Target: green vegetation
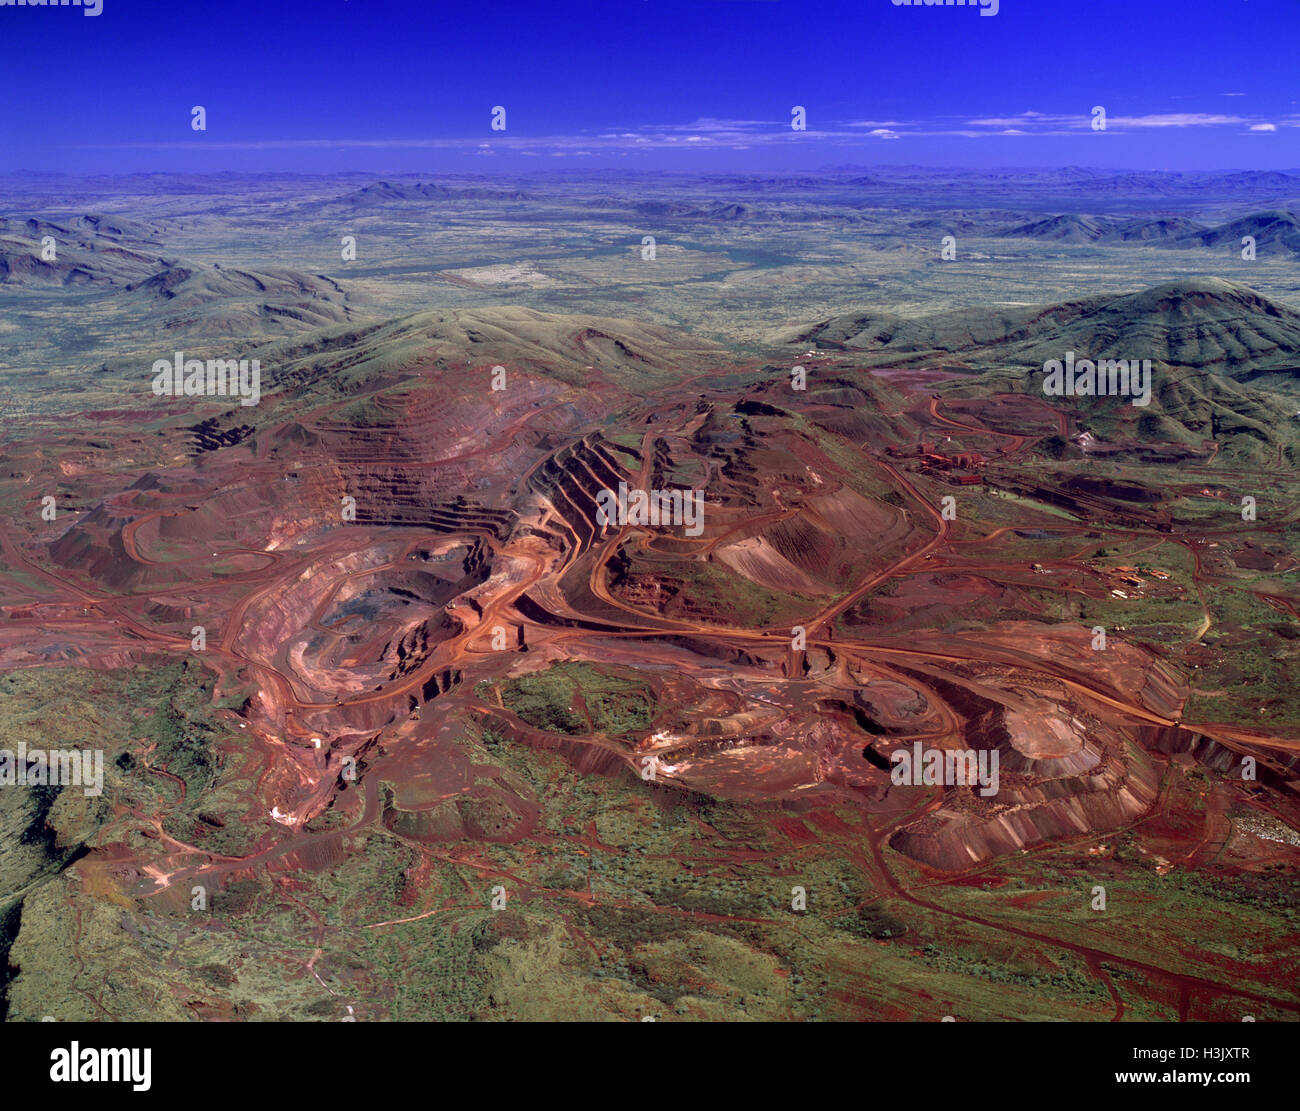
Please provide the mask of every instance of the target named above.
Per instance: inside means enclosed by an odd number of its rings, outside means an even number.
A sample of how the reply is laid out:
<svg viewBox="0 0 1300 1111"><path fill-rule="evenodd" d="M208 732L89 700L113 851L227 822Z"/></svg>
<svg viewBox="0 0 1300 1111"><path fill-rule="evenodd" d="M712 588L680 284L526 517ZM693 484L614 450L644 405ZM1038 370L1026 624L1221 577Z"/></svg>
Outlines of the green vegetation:
<svg viewBox="0 0 1300 1111"><path fill-rule="evenodd" d="M752 628L760 628L795 622L808 612L810 603L796 595L769 590L732 571L720 563L695 560L660 560L642 553L634 553L629 560L628 569L631 575L652 575L690 606L689 612L708 621L723 621ZM681 607L668 603L667 612L674 613Z"/></svg>
<svg viewBox="0 0 1300 1111"><path fill-rule="evenodd" d="M576 736L595 732L621 736L647 729L653 718L653 701L646 684L604 672L586 663L564 662L542 671L501 682L484 681L476 686L475 694L486 701L494 701L499 691L502 704L535 728Z"/></svg>

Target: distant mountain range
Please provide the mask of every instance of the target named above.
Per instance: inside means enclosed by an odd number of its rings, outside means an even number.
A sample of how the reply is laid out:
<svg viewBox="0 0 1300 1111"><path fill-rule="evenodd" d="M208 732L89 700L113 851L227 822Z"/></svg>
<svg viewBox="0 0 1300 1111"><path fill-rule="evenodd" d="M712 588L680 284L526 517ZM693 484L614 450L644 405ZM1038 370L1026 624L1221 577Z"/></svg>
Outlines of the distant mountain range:
<svg viewBox="0 0 1300 1111"><path fill-rule="evenodd" d="M1114 242L1139 242L1174 248L1223 247L1242 248L1245 236L1254 237L1257 256L1275 253L1300 254L1300 222L1294 213L1284 210L1269 210L1250 214L1213 228L1185 218L1173 217L1124 221L1109 217L1062 214L1017 224L998 233L1002 238L1024 238L1072 243Z"/></svg>
<svg viewBox="0 0 1300 1111"><path fill-rule="evenodd" d="M1074 353L1078 359L1150 359L1153 372L1153 401L1140 412L1147 429L1146 440L1202 444L1210 440L1222 441L1228 454L1245 459L1272 460L1279 447L1300 441L1294 397L1300 389L1300 314L1243 285L1214 277L1161 284L1138 292L1104 295L1044 306L968 308L912 318L877 312L843 314L784 334L786 343L878 355L867 364L960 366L983 375L949 384L958 396L986 396L990 391L1035 389L1046 362ZM1086 398L1096 429L1118 435L1127 402Z"/></svg>
<svg viewBox="0 0 1300 1111"><path fill-rule="evenodd" d="M157 269L163 261L151 248L161 247L155 237L158 229L137 221L126 221L95 214L86 214L64 223L35 218L0 218L0 286L67 287L127 284ZM45 258L44 240L53 239L53 258Z"/></svg>
<svg viewBox="0 0 1300 1111"><path fill-rule="evenodd" d="M475 200L520 201L534 199L531 193L515 189L468 187L453 187L434 182L396 182L382 181L362 188L339 198L334 203L358 208L400 203L434 200Z"/></svg>
<svg viewBox="0 0 1300 1111"><path fill-rule="evenodd" d="M1267 373L1300 373L1300 314L1245 286L1215 277L1166 283L1133 293L1107 294L1046 306L966 308L914 318L875 312L845 314L793 330L782 338L791 344L912 354L959 355L972 366L1013 366L1036 367L1071 350L1086 358L1147 359L1166 365L1208 370L1246 380Z"/></svg>
<svg viewBox="0 0 1300 1111"><path fill-rule="evenodd" d="M240 269L163 257L158 252L162 230L151 223L92 213L57 222L36 218L0 218L0 286L38 291L115 291L161 302L163 328L190 338L274 338L311 328L346 322L351 318L344 289L331 279L286 268ZM53 239L53 257L47 259L43 241Z"/></svg>

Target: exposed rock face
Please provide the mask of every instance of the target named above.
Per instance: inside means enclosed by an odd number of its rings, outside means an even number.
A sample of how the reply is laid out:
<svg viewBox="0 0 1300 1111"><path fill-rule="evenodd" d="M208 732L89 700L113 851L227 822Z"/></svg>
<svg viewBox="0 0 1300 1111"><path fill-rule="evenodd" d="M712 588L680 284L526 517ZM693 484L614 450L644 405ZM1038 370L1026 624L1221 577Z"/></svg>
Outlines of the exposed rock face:
<svg viewBox="0 0 1300 1111"><path fill-rule="evenodd" d="M1128 765L1109 767L1091 777L1058 784L1003 788L1008 798L988 813L945 809L894 835L890 846L921 862L948 872L966 869L993 858L1054 839L1120 828L1146 814L1158 796L1160 773L1140 751L1135 751Z"/></svg>
<svg viewBox="0 0 1300 1111"><path fill-rule="evenodd" d="M1097 721L1088 726L1076 718L1063 719L1059 709L1044 700L1030 711L999 708L991 714L1007 738L996 747L999 767L997 793L985 799L979 789L954 786L938 811L897 832L890 841L892 847L928 865L949 871L964 869L997 856L1055 839L1122 827L1144 815L1157 798L1160 773L1149 756L1122 731Z"/></svg>
<svg viewBox="0 0 1300 1111"><path fill-rule="evenodd" d="M1145 815L1157 797L1161 772L1145 748L1146 732L1118 718L1100 718L1064 686L1042 676L973 664L945 678L930 673L928 684L950 709L956 726L951 737L935 743L945 749L981 749L987 764L996 753L998 773L995 793L960 785L947 785L938 808L892 835L890 846L930 866L950 871L964 869L996 856L1058 838L1121 827ZM1053 630L1020 630L1020 645L1031 638L1051 645L1052 655L1067 667L1092 656L1091 686L1145 706L1158 713L1174 713L1186 698L1186 687L1153 655L1130 644L1115 644L1105 653L1092 652L1082 632L1063 627ZM1018 639L1013 625L993 627L983 640L985 657L1012 654ZM895 792L912 792L930 788L894 787Z"/></svg>

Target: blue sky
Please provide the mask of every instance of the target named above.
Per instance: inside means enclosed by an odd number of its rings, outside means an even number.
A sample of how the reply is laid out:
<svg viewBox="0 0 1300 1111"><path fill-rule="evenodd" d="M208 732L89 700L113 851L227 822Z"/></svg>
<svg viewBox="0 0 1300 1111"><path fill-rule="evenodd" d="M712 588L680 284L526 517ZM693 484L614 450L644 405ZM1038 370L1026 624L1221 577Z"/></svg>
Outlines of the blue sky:
<svg viewBox="0 0 1300 1111"><path fill-rule="evenodd" d="M79 9L7 6L0 0L0 170L43 169L67 172L355 170L422 173L617 168L633 170L791 170L850 163L1181 169L1300 168L1299 0L999 0L993 17L974 7L901 7L888 0L544 0L467 4L397 0L228 0L220 3L106 0L98 17ZM1097 104L1107 109L1107 131L1093 131L1090 112ZM191 130L192 106L207 108L207 131ZM807 108L807 131L789 127L794 105ZM491 109L506 107L506 131L490 130Z"/></svg>

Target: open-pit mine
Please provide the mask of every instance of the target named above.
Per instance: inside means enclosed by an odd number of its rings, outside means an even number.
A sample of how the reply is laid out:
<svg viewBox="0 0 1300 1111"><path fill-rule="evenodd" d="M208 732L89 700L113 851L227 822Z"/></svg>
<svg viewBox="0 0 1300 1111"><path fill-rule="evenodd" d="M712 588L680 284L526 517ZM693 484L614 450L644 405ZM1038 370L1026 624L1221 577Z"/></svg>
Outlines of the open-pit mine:
<svg viewBox="0 0 1300 1111"><path fill-rule="evenodd" d="M103 751L103 792L0 784L0 997L11 1019L312 1019L1289 1019L1300 1016L1296 865L1300 859L1296 432L1288 425L1300 316L1282 297L1228 279L1183 277L1031 306L845 313L842 293L736 338L655 318L637 290L614 316L528 282L560 263L523 261L505 302L458 276L480 256L450 251L434 296L395 286L393 312L356 317L347 271L244 282L235 268L157 268L181 291L206 274L191 318L176 297L163 342L35 405L19 384L10 399L28 414L0 443L0 745ZM1120 398L1057 396L1039 386L1045 355L1106 357L1116 318L1155 360L1148 407ZM151 365L183 347L197 357L253 354L262 368L259 400L153 391ZM151 248L77 222L87 258L135 268L120 281L126 336ZM163 206L139 219L189 253L211 250ZM804 284L789 226L752 217L750 231L791 252L791 283ZM734 277L784 274L730 259L729 225L707 241ZM211 339L268 321L251 347ZM573 246L572 266L628 268ZM283 210L301 215L316 201L285 191Z"/></svg>

